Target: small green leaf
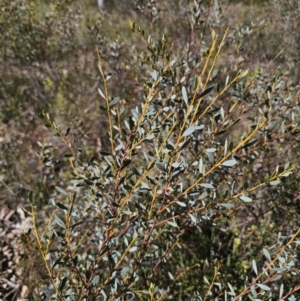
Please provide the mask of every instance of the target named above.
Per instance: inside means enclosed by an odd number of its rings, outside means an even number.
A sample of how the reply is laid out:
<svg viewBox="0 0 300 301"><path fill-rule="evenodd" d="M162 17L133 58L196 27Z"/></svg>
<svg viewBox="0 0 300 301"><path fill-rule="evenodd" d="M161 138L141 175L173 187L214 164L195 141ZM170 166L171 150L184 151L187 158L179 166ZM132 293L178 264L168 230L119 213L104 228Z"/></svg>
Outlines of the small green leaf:
<svg viewBox="0 0 300 301"><path fill-rule="evenodd" d="M184 137L187 136L191 135L194 131L194 129L195 128L191 127L187 129L186 129L183 134L182 136Z"/></svg>
<svg viewBox="0 0 300 301"><path fill-rule="evenodd" d="M261 289L265 291L269 291L270 289L271 288L266 285L262 284L257 284L257 286L261 288Z"/></svg>
<svg viewBox="0 0 300 301"><path fill-rule="evenodd" d="M84 223L83 219L82 221L77 222L71 225L70 228L72 230L77 226Z"/></svg>
<svg viewBox="0 0 300 301"><path fill-rule="evenodd" d="M140 174L136 167L132 167L131 169L133 173L137 176L140 176Z"/></svg>
<svg viewBox="0 0 300 301"><path fill-rule="evenodd" d="M70 132L70 128L68 128L65 134L65 137L67 137Z"/></svg>
<svg viewBox="0 0 300 301"><path fill-rule="evenodd" d="M72 197L71 204L71 206L69 210L68 216L71 216L73 210L73 206L76 198L76 192L75 192Z"/></svg>
<svg viewBox="0 0 300 301"><path fill-rule="evenodd" d="M33 195L33 191L29 191L28 196L29 202L33 205L34 204Z"/></svg>
<svg viewBox="0 0 300 301"><path fill-rule="evenodd" d="M227 130L222 130L217 132L216 131L215 135L221 135L227 132L225 131Z"/></svg>
<svg viewBox="0 0 300 301"><path fill-rule="evenodd" d="M220 206L222 206L227 209L231 209L235 207L235 205L234 204L226 203L221 203Z"/></svg>
<svg viewBox="0 0 300 301"><path fill-rule="evenodd" d="M253 200L249 197L243 195L239 197L242 201L247 202L252 202Z"/></svg>
<svg viewBox="0 0 300 301"><path fill-rule="evenodd" d="M174 227L178 228L178 227L177 223L169 221L167 222L170 226Z"/></svg>
<svg viewBox="0 0 300 301"><path fill-rule="evenodd" d="M154 133L152 133L148 135L145 139L146 140L150 141L154 139L155 137Z"/></svg>
<svg viewBox="0 0 300 301"><path fill-rule="evenodd" d="M263 253L265 257L269 260L271 260L271 257L269 251L267 249L263 248Z"/></svg>
<svg viewBox="0 0 300 301"><path fill-rule="evenodd" d="M163 172L167 172L167 171L163 165L158 162L157 161L156 166L159 170Z"/></svg>
<svg viewBox="0 0 300 301"><path fill-rule="evenodd" d="M68 193L63 189L57 186L54 188L59 192L65 195L68 195Z"/></svg>
<svg viewBox="0 0 300 301"><path fill-rule="evenodd" d="M178 201L176 201L177 204L182 207L186 207L187 205L185 203Z"/></svg>
<svg viewBox="0 0 300 301"><path fill-rule="evenodd" d="M184 143L178 145L180 145L180 146L178 150L176 151L178 152L182 150L187 147L191 140L191 138L187 139Z"/></svg>
<svg viewBox="0 0 300 301"><path fill-rule="evenodd" d="M129 252L131 252L132 253L137 251L137 246L135 246L131 248L130 247Z"/></svg>
<svg viewBox="0 0 300 301"><path fill-rule="evenodd" d="M154 71L150 72L150 74L154 81L157 81L158 77L158 72L156 70L152 70Z"/></svg>
<svg viewBox="0 0 300 301"><path fill-rule="evenodd" d="M235 159L231 159L231 160L226 161L221 164L224 166L229 167L233 166L237 164L237 161Z"/></svg>
<svg viewBox="0 0 300 301"><path fill-rule="evenodd" d="M189 214L190 217L192 222L195 224L197 223L197 221L195 217L191 214Z"/></svg>
<svg viewBox="0 0 300 301"><path fill-rule="evenodd" d="M258 275L256 262L253 258L252 262L252 266L254 271L256 275Z"/></svg>
<svg viewBox="0 0 300 301"><path fill-rule="evenodd" d="M173 277L172 273L168 272L168 277L169 275L170 280L175 280L174 275Z"/></svg>
<svg viewBox="0 0 300 301"><path fill-rule="evenodd" d="M61 293L67 281L67 277L64 277L62 281L61 282L60 287L59 285L59 290Z"/></svg>
<svg viewBox="0 0 300 301"><path fill-rule="evenodd" d="M120 97L117 97L115 98L111 101L110 106L111 107L117 104L118 104L119 100L120 102Z"/></svg>
<svg viewBox="0 0 300 301"><path fill-rule="evenodd" d="M282 182L278 179L279 180L271 181L270 184L271 186L275 186L281 183Z"/></svg>
<svg viewBox="0 0 300 301"><path fill-rule="evenodd" d="M66 210L68 210L68 208L61 203L57 202L56 205L60 208Z"/></svg>
<svg viewBox="0 0 300 301"><path fill-rule="evenodd" d="M166 147L167 149L172 151L173 149L174 151L174 146L170 144L167 144Z"/></svg>
<svg viewBox="0 0 300 301"><path fill-rule="evenodd" d="M209 148L204 150L206 151L204 152L207 152L212 153L216 151L216 148Z"/></svg>
<svg viewBox="0 0 300 301"><path fill-rule="evenodd" d="M248 70L248 69L244 70L243 71L239 73L239 77L243 77L247 75L249 71Z"/></svg>
<svg viewBox="0 0 300 301"><path fill-rule="evenodd" d="M66 291L65 296L67 299L72 293L72 288L70 288Z"/></svg>
<svg viewBox="0 0 300 301"><path fill-rule="evenodd" d="M284 177L287 177L294 172L291 171L289 172L287 172L281 175Z"/></svg>
<svg viewBox="0 0 300 301"><path fill-rule="evenodd" d="M233 296L237 295L236 294L234 291L234 290L231 284L229 283L227 283L228 286L230 290L230 293L229 294Z"/></svg>
<svg viewBox="0 0 300 301"><path fill-rule="evenodd" d="M224 156L226 156L228 147L228 141L226 138L224 145Z"/></svg>
<svg viewBox="0 0 300 301"><path fill-rule="evenodd" d="M212 35L212 39L215 40L217 37L216 31L214 30L212 30L211 35ZM208 284L209 284L209 283L208 282Z"/></svg>
<svg viewBox="0 0 300 301"><path fill-rule="evenodd" d="M132 161L132 159L128 159L130 158L126 159L125 159L121 167L121 171L122 170L128 166Z"/></svg>
<svg viewBox="0 0 300 301"><path fill-rule="evenodd" d="M255 285L251 285L250 288L251 293L253 297L256 297L257 295L256 288L255 290ZM255 298L254 300L256 300Z"/></svg>
<svg viewBox="0 0 300 301"><path fill-rule="evenodd" d="M282 283L280 287L279 298L281 299L283 294L284 284Z"/></svg>
<svg viewBox="0 0 300 301"><path fill-rule="evenodd" d="M59 226L64 229L66 229L66 224L63 222L65 221L63 221L56 215L54 219L55 223Z"/></svg>
<svg viewBox="0 0 300 301"><path fill-rule="evenodd" d="M205 188L212 189L216 188L211 184L207 183L203 183L199 185L203 187Z"/></svg>
<svg viewBox="0 0 300 301"><path fill-rule="evenodd" d="M49 279L49 275L47 274L42 274L41 277L42 280L48 280ZM54 291L54 290L53 289L53 291Z"/></svg>
<svg viewBox="0 0 300 301"><path fill-rule="evenodd" d="M213 90L213 86L210 87L205 90L199 95L196 97L201 98L208 94Z"/></svg>
<svg viewBox="0 0 300 301"><path fill-rule="evenodd" d="M100 278L99 275L96 275L92 281L93 286L98 286Z"/></svg>
<svg viewBox="0 0 300 301"><path fill-rule="evenodd" d="M230 80L229 75L227 75L225 82L225 86L228 86L229 82L229 78Z"/></svg>
<svg viewBox="0 0 300 301"><path fill-rule="evenodd" d="M204 125L199 125L201 126L194 126L187 129L186 129L182 135L182 137L185 137L191 135L194 131L201 130L204 128Z"/></svg>
<svg viewBox="0 0 300 301"><path fill-rule="evenodd" d="M57 258L52 267L52 269L58 264L59 264L62 257L61 256Z"/></svg>
<svg viewBox="0 0 300 301"><path fill-rule="evenodd" d="M259 139L253 139L253 140L249 142L242 146L242 149L247 148L255 144L258 140Z"/></svg>
<svg viewBox="0 0 300 301"><path fill-rule="evenodd" d="M186 105L187 107L188 105L188 99L187 92L185 86L182 86L182 93L183 99Z"/></svg>
<svg viewBox="0 0 300 301"><path fill-rule="evenodd" d="M106 98L101 89L99 88L98 87L98 91L101 97L103 97L105 100Z"/></svg>

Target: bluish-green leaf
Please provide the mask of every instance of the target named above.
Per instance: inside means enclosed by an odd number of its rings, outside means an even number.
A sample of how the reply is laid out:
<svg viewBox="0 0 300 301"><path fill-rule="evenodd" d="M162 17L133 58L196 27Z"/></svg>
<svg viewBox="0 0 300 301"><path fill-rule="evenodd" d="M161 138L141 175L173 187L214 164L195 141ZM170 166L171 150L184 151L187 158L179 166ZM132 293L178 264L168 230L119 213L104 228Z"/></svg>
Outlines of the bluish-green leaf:
<svg viewBox="0 0 300 301"><path fill-rule="evenodd" d="M216 188L211 184L209 183L203 183L199 185L203 187L205 188L212 189Z"/></svg>
<svg viewBox="0 0 300 301"><path fill-rule="evenodd" d="M178 228L176 227L178 227L177 223L169 221L167 222L170 226Z"/></svg>
<svg viewBox="0 0 300 301"><path fill-rule="evenodd" d="M232 160L228 160L222 163L223 166L229 167L233 166L237 164L237 161L234 159L230 159Z"/></svg>
<svg viewBox="0 0 300 301"><path fill-rule="evenodd" d="M198 130L202 130L204 127L204 125L199 125L201 126L194 126L189 128L185 130L182 136L183 137L191 135L192 133Z"/></svg>
<svg viewBox="0 0 300 301"><path fill-rule="evenodd" d="M101 97L103 97L105 100L106 98L101 89L99 88L98 87L98 91Z"/></svg>
<svg viewBox="0 0 300 301"><path fill-rule="evenodd" d="M68 195L68 193L63 189L57 186L54 188L59 192L65 195Z"/></svg>
<svg viewBox="0 0 300 301"><path fill-rule="evenodd" d="M186 105L187 107L188 105L188 99L187 92L185 86L182 86L182 93L183 99Z"/></svg>
<svg viewBox="0 0 300 301"><path fill-rule="evenodd" d="M110 104L111 107L115 105L120 101L120 97L117 97L113 99Z"/></svg>
<svg viewBox="0 0 300 301"><path fill-rule="evenodd" d="M270 184L271 186L275 186L281 183L282 182L278 179L279 180L271 181Z"/></svg>
<svg viewBox="0 0 300 301"><path fill-rule="evenodd" d="M186 207L187 205L184 203L180 201L176 201L177 204L182 207Z"/></svg>
<svg viewBox="0 0 300 301"><path fill-rule="evenodd" d="M283 294L284 284L282 283L280 287L279 296L279 298L281 298Z"/></svg>
<svg viewBox="0 0 300 301"><path fill-rule="evenodd" d="M158 72L156 70L152 70L154 71L150 72L150 74L154 81L156 81L158 78Z"/></svg>
<svg viewBox="0 0 300 301"><path fill-rule="evenodd" d="M158 162L157 161L156 166L159 170L163 172L167 172L166 168L160 163Z"/></svg>
<svg viewBox="0 0 300 301"><path fill-rule="evenodd" d="M252 262L252 266L254 271L256 275L258 274L257 269L256 261L253 259Z"/></svg>
<svg viewBox="0 0 300 301"><path fill-rule="evenodd" d="M239 197L243 202L252 202L253 200L249 197L243 195Z"/></svg>
<svg viewBox="0 0 300 301"><path fill-rule="evenodd" d="M257 286L261 288L261 289L265 291L269 291L270 289L270 287L266 285L262 284L257 284Z"/></svg>

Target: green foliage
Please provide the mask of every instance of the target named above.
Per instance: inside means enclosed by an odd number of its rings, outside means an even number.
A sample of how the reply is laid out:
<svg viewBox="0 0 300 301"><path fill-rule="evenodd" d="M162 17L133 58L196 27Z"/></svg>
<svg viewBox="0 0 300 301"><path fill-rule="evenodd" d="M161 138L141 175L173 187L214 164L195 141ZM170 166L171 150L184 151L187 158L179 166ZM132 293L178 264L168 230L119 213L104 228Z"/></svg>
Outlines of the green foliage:
<svg viewBox="0 0 300 301"><path fill-rule="evenodd" d="M137 1L108 4L104 14L93 11L93 7L78 2L52 0L42 3L41 8L29 1L5 1L1 26L1 62L4 75L1 81L1 110L4 133L9 129L10 136L2 139L1 150L8 170L3 181L3 199L20 201L31 188L25 211L33 218L33 228L22 236L32 250L39 250L43 267L35 271L42 281L32 293L32 299L40 300L39 290L47 300L206 300L214 298L239 300L243 296L255 299L286 299L296 295L299 290L298 238L299 144L299 91L296 85L297 73L284 63L278 69L275 62L292 62L297 49L292 47L284 52L274 46L265 50L265 43L271 35L268 21L253 21L248 6L244 24L227 27L240 15L230 13L216 1ZM286 18L297 20L297 12L277 1L277 17L289 24ZM35 116L37 111L48 130L43 132ZM33 158L36 150L38 161Z"/></svg>
<svg viewBox="0 0 300 301"><path fill-rule="evenodd" d="M59 142L66 150L62 155L68 162L69 180L61 181L51 196L50 205L46 208L47 223L40 228L37 223L39 214L31 192L30 197L33 233L26 238L40 250L47 272L44 278L50 286L43 291L46 297L59 300L178 300L188 298L194 300L231 296L235 301L244 296L256 299L287 298L300 290L291 277L299 274L296 257L299 231L276 232L266 225L266 220L272 221L272 209L283 201L272 199L287 188L295 167L292 161L290 145L299 131L299 112L292 88L282 88L282 77L280 73L255 72L250 74L239 60L227 68L219 67L218 60L229 35L228 29L220 37L215 30L209 28L200 45L193 35L186 49L173 49L167 35L162 34L158 39L153 38L135 23L131 23L131 30L145 43L145 49L135 58L141 65L140 102L131 108L122 97L111 95L108 86L112 76L106 70L100 55L98 63L102 84L98 91L102 103L99 109L107 114L108 125L107 134L108 144L100 152L100 156L83 157L77 143L69 137L70 128L65 129L45 111L39 114L47 127L53 130ZM206 9L196 4L189 20L192 36L196 21ZM44 151L48 146L41 144L40 158L46 164L54 162L54 157ZM261 241L252 246L256 239Z"/></svg>

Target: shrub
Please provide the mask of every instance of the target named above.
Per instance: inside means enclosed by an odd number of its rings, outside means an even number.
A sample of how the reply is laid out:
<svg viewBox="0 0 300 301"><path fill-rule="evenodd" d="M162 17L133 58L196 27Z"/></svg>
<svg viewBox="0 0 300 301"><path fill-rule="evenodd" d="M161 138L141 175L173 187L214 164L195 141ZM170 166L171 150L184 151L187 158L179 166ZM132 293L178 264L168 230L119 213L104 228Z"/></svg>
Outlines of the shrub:
<svg viewBox="0 0 300 301"><path fill-rule="evenodd" d="M293 9L296 1L279 1L265 10L247 6L242 29L236 27L242 17L240 5L224 17L217 1L132 1L137 11L132 10L129 1L107 3L104 14L98 14L96 1L88 4L77 1L42 1L39 5L32 1L5 1L1 3L1 46L0 115L3 122L0 130L1 192L0 205L24 204L28 189L35 190L31 212L36 222L27 239L32 243L23 278L29 288L33 287L40 276L45 286L37 288L32 299L40 300L38 289L44 289L44 294L53 299L96 299L99 294L111 299L126 295L129 300L132 294L141 299L196 299L232 293L228 281L237 294L261 292L257 289L268 285L275 299L281 292L292 295L299 282L297 266L297 245L289 241L297 231L299 178L298 161L299 145L298 140L299 97L284 62L288 62L297 79L297 25L297 10ZM263 30L252 22L258 12L266 11L273 22ZM266 57L275 58L283 44L286 49L281 55L281 69L270 69L277 64L262 64ZM35 112L45 110L41 116L60 138L39 128ZM97 95L96 85L100 85L101 72L97 74L95 44L100 51L102 76L101 96ZM143 28L151 27L149 34L133 25L136 35L130 36L128 16ZM266 275L255 276L255 272L268 265L269 257L276 259ZM11 279L0 279L11 290L10 299L15 299L20 275L15 288L11 288ZM45 268L35 263L35 248L40 249ZM234 20L235 31L223 26L227 19ZM101 102L101 113L96 111L98 98ZM271 284L270 280L281 277L281 282ZM40 162L35 158L36 147ZM17 247L10 244L9 250Z"/></svg>
<svg viewBox="0 0 300 301"><path fill-rule="evenodd" d="M50 113L44 111L39 114L47 127L52 129L57 137L57 149L68 149L62 156L69 165L69 179L60 180L45 212L38 210L33 192L28 193L32 209L27 211L33 219L33 228L23 237L40 251L47 273L41 277L45 282L44 297L54 300L200 300L216 298L239 300L244 296L254 299L292 299L300 289L297 256L298 237L300 231L286 225L279 231L274 221L274 206L285 206L286 189L297 192L298 185L291 181L293 170L293 144L299 131L298 121L299 112L293 87L281 87L283 75L259 70L249 74L238 61L224 69L217 63L228 36L228 30L220 36L209 26L202 45L196 39L185 49L172 49L172 43L164 33L156 40L133 22L130 29L146 44L145 50L134 58L140 65L141 78L139 103L129 109L124 99L116 95L111 95L108 86L112 74L106 71L99 54L98 65L102 80L102 87L98 89L101 101L100 110L106 113L108 122L107 134L108 144L88 159L81 153L82 144L71 136L73 131L51 117ZM58 155L47 152L48 145L40 143L39 157L48 165L54 163ZM40 226L38 220L46 214L47 222ZM202 7L196 5L191 15Z"/></svg>

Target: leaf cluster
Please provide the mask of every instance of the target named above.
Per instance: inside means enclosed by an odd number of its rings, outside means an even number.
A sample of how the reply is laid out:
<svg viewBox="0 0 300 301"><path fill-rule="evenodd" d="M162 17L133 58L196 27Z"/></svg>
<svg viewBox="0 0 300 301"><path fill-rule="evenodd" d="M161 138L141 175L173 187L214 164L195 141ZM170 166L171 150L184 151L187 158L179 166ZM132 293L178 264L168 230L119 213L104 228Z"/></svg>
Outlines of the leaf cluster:
<svg viewBox="0 0 300 301"><path fill-rule="evenodd" d="M254 299L293 298L299 289L298 247L299 185L298 153L299 115L299 93L295 84L295 76L283 62L290 60L294 50L281 52L275 47L262 52L262 41L270 40L267 24L261 21L228 29L218 1L133 1L132 7L124 2L117 7L112 4L107 5L107 9L114 7L118 13L94 13L88 4L85 9L79 3L53 0L43 4L41 9L29 1L6 2L2 20L2 46L1 112L5 126L11 133L1 145L6 170L2 199L20 201L32 186L35 192L29 194L30 205L25 207L33 222L33 228L24 235L24 240L40 253L46 272L41 274L43 298L57 300L197 300L232 297L237 300L244 296ZM35 116L36 110L49 131L42 130ZM285 16L296 19L296 13L289 7ZM133 19L128 28L124 15ZM281 63L281 68L274 68L277 57ZM269 56L267 65L260 60ZM22 170L25 161L30 166ZM36 149L38 161L34 159Z"/></svg>
<svg viewBox="0 0 300 301"><path fill-rule="evenodd" d="M30 193L31 210L27 212L33 217L33 237L28 234L28 240L40 250L48 273L46 277L52 285L44 293L59 300L126 300L132 298L143 300L158 300L183 298L189 294L196 300L229 296L236 300L245 295L252 298L288 297L300 289L296 286L285 292L283 283L278 292L273 284L283 277L282 283L292 275L298 275L295 262L299 231L271 237L267 248L263 249L264 260L255 248L246 245L247 236L235 232L269 216L271 211L267 194L281 191L295 168L286 155L289 150L288 144L299 131L297 105L278 84L281 74L271 78L266 74L255 73L248 76L248 71L237 64L223 72L218 68L217 61L228 37L228 30L221 37L212 29L210 33L209 44L197 58L183 59L169 45L168 38L164 34L156 41L133 22L130 29L146 44L147 49L139 59L145 65L147 81L143 83L140 102L128 112L124 98L110 96L108 84L112 77L106 70L99 54L98 65L103 85L98 90L102 103L99 109L107 114L108 125L107 134L108 144L99 158L82 159L74 141L69 140L70 129L64 131L46 111L39 114L48 128L52 128L58 138L69 150L63 154L69 162L70 181L62 187L57 185L47 212L48 220L42 230L38 229L34 198ZM283 104L278 107L278 97Z"/></svg>

